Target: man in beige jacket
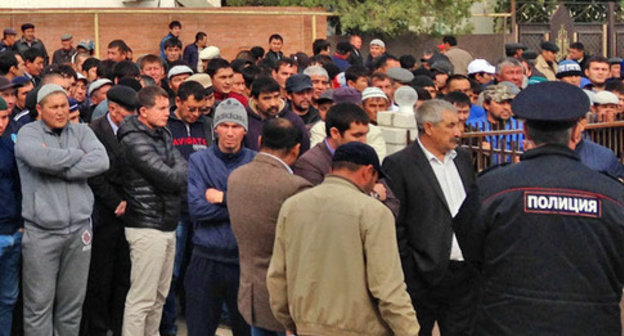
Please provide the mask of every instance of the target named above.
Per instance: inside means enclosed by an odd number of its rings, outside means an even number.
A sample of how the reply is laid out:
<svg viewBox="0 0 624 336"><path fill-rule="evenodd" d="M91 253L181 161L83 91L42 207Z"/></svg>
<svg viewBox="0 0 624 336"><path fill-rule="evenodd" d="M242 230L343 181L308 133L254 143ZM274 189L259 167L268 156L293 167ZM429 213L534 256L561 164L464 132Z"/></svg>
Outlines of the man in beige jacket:
<svg viewBox="0 0 624 336"><path fill-rule="evenodd" d="M376 199L367 196L382 173L376 153L370 146L357 142L350 142L337 148L333 157L331 174L318 186L289 198L282 206L278 219L273 254L267 276L267 283L272 311L276 318L290 333L295 332L299 335L417 335L419 327L405 284L397 248L393 217L389 209Z"/></svg>
<svg viewBox="0 0 624 336"><path fill-rule="evenodd" d="M541 52L539 56L537 57L535 65L535 69L543 74L549 81L553 81L557 80L556 76L557 70L557 63L556 56L560 49L555 43L549 41L545 41L540 44Z"/></svg>

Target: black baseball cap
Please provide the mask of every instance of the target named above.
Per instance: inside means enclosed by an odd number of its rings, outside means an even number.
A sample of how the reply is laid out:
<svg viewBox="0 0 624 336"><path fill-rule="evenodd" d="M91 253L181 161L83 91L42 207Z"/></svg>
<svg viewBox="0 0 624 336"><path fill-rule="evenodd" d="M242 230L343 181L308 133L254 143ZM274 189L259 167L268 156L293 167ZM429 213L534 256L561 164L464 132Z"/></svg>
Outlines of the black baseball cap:
<svg viewBox="0 0 624 336"><path fill-rule="evenodd" d="M350 162L359 165L372 165L378 173L380 178L386 177L385 173L381 169L381 168L378 156L374 149L370 146L366 144L358 142L349 142L338 147L333 155L332 162Z"/></svg>

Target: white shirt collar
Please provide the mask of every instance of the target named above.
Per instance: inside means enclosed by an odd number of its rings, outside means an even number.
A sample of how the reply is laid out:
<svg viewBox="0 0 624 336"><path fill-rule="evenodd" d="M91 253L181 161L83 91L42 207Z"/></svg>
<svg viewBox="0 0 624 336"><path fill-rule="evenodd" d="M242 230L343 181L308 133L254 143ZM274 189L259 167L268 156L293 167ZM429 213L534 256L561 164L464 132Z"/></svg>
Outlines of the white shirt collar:
<svg viewBox="0 0 624 336"><path fill-rule="evenodd" d="M419 145L423 151L428 161L430 161L434 160L438 162L440 162L440 160L425 147L421 141L419 137L418 136L417 141ZM441 163L446 163L449 159L452 160L457 156L457 153L455 149L452 149L445 154L444 160L445 161Z"/></svg>
<svg viewBox="0 0 624 336"><path fill-rule="evenodd" d="M265 152L261 152L257 153L260 154L268 156L276 160L282 164L287 170L290 174L293 174L293 171L283 160L276 156Z"/></svg>
<svg viewBox="0 0 624 336"><path fill-rule="evenodd" d="M106 117L113 131L114 135L117 135L117 132L119 128L112 120L110 117L110 113L108 113L107 112Z"/></svg>

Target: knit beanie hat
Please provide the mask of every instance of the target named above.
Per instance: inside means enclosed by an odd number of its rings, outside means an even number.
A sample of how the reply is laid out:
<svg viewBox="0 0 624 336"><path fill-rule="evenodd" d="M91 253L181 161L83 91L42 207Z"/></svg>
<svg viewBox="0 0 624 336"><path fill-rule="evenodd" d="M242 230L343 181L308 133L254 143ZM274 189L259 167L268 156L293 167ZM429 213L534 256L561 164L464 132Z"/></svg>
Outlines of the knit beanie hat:
<svg viewBox="0 0 624 336"><path fill-rule="evenodd" d="M216 108L213 123L214 121L214 129L221 123L226 122L231 122L236 123L244 127L247 132L248 128L248 122L247 113L244 106L237 100L233 98L228 98L219 103Z"/></svg>

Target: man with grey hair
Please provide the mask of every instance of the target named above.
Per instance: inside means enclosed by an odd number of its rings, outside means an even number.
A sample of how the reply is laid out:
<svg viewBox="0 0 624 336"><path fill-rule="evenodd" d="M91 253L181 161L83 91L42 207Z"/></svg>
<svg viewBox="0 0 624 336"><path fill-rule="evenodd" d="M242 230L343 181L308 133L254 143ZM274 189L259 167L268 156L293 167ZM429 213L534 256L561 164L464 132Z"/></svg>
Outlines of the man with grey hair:
<svg viewBox="0 0 624 336"><path fill-rule="evenodd" d="M18 134L15 149L22 190L22 215L24 219L24 234L22 244L23 267L24 335L78 335L91 255L92 232L90 219L93 208L94 196L86 180L109 169L109 161L105 148L86 124L69 123L69 106L67 93L60 85L46 84L38 91L36 108L40 119L22 127Z"/></svg>
<svg viewBox="0 0 624 336"><path fill-rule="evenodd" d="M316 108L318 108L318 100L323 93L331 87L327 70L321 66L316 65L307 67L303 72L303 74L308 75L311 79L313 88L312 99L312 105Z"/></svg>
<svg viewBox="0 0 624 336"><path fill-rule="evenodd" d="M496 66L496 72L495 77L498 83L505 81L508 81L516 85L519 89L523 89L523 83L524 79L523 74L523 68L522 63L518 60L514 58L505 58L499 62Z"/></svg>
<svg viewBox="0 0 624 336"><path fill-rule="evenodd" d="M478 273L473 265L466 263L451 227L453 218L457 213L475 176L470 155L467 151L457 147L461 134L457 110L453 105L445 101L435 99L423 102L416 113L419 138L406 148L384 159L383 169L389 178L388 183L401 204L396 223L399 249L406 282L421 328L420 335L430 335L436 320L443 335L469 335L472 327L477 298L475 289Z"/></svg>

